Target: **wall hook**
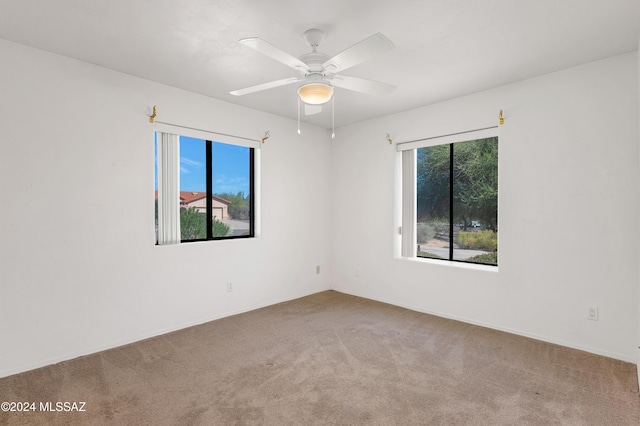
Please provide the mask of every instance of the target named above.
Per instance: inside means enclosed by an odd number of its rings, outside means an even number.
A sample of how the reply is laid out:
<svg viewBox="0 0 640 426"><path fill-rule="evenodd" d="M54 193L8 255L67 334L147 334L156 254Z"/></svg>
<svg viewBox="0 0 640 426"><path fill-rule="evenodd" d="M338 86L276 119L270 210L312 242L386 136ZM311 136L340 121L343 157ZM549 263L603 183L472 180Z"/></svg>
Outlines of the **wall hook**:
<svg viewBox="0 0 640 426"><path fill-rule="evenodd" d="M499 124L502 125L504 124L503 110L500 110L499 113Z"/></svg>
<svg viewBox="0 0 640 426"><path fill-rule="evenodd" d="M389 144L392 144L393 142L393 141L389 134L387 132L386 137L386 138Z"/></svg>
<svg viewBox="0 0 640 426"><path fill-rule="evenodd" d="M153 107L153 111L151 115L149 117L149 121L150 123L154 123L157 113L157 108L155 104Z"/></svg>
<svg viewBox="0 0 640 426"><path fill-rule="evenodd" d="M267 131L266 130L265 135L261 140L262 143L264 144L266 140L270 137L270 133L271 132Z"/></svg>

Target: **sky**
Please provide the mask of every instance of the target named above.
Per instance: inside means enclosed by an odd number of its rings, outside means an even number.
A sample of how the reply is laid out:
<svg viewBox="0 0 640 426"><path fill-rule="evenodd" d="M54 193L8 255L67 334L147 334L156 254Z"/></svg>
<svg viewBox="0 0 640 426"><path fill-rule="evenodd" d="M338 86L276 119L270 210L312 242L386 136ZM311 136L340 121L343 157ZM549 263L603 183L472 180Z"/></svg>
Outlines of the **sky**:
<svg viewBox="0 0 640 426"><path fill-rule="evenodd" d="M245 147L213 142L212 151L213 194L229 193L236 194L240 191L249 196L249 156L250 148ZM206 140L180 136L180 191L204 192L206 188Z"/></svg>

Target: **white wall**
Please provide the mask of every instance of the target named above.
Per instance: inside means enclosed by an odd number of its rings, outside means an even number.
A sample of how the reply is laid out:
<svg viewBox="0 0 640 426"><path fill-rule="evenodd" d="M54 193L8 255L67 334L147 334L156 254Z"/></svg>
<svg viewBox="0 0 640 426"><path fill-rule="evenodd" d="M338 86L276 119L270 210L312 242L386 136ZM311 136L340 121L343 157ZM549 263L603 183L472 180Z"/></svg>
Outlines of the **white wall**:
<svg viewBox="0 0 640 426"><path fill-rule="evenodd" d="M338 290L423 311L509 331L629 361L637 362L639 255L637 235L639 161L638 136L638 61L636 52L585 65L465 97L339 129L332 151L333 201L333 242L333 286ZM501 128L499 160L499 268L497 273L434 262L394 259L399 215L393 204L397 199L397 153L384 139L387 132L398 142L496 125L500 108L506 112L506 123ZM587 305L599 306L600 320L596 322L586 319Z"/></svg>
<svg viewBox="0 0 640 426"><path fill-rule="evenodd" d="M328 130L304 126L302 136L297 135L295 122L0 40L0 197L0 377L231 314L329 289L329 247L328 223L329 190L330 138ZM272 135L261 151L261 235L260 239L197 243L159 247L154 245L154 216L153 128L147 117L153 104L159 105L158 120L258 139L269 129ZM234 293L226 292L226 280L234 281ZM323 273L316 275L315 265L321 265Z"/></svg>
<svg viewBox="0 0 640 426"><path fill-rule="evenodd" d="M635 362L640 331L639 304L640 252L635 238L639 215L638 55L624 55L458 99L339 129L332 144L327 130L306 126L298 137L295 122L0 40L0 197L0 377L239 312L330 288L510 331ZM399 220L394 204L397 173L395 148L384 140L388 132L396 142L495 124L499 108L508 114L500 138L500 268L492 272L394 258L395 230ZM199 243L160 248L153 244L153 129L146 116L154 103L159 106L159 120L254 138L270 129L272 135L261 151L262 237L251 240ZM586 321L586 305L600 306L600 322ZM235 292L226 293L227 280L234 281ZM323 274L315 275L315 265L321 265Z"/></svg>

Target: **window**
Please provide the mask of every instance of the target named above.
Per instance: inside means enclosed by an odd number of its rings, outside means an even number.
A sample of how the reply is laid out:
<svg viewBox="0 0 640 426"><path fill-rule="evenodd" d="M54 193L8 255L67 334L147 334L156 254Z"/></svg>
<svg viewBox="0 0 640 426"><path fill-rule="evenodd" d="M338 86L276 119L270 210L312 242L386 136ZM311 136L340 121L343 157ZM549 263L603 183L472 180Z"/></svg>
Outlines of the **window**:
<svg viewBox="0 0 640 426"><path fill-rule="evenodd" d="M159 244L254 237L254 148L224 143L193 137L156 133L156 240ZM175 147L177 152L169 151Z"/></svg>
<svg viewBox="0 0 640 426"><path fill-rule="evenodd" d="M492 129L485 129L479 133L471 132L444 138L437 138L397 145L403 152L403 256L497 265L498 259L498 137Z"/></svg>

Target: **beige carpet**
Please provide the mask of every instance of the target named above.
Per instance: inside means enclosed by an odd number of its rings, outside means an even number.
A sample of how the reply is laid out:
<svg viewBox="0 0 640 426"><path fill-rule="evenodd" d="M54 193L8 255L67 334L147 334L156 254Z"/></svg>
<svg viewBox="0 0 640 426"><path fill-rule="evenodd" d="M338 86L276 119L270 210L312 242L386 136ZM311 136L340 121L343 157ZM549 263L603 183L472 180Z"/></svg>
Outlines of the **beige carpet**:
<svg viewBox="0 0 640 426"><path fill-rule="evenodd" d="M640 425L640 405L635 365L497 331L416 312L373 301L328 291L118 348L5 378L0 380L0 401L36 402L36 412L0 412L0 424L225 425L537 425ZM83 412L41 412L39 402L51 402L50 409L56 409L56 402L86 402Z"/></svg>

